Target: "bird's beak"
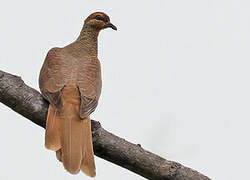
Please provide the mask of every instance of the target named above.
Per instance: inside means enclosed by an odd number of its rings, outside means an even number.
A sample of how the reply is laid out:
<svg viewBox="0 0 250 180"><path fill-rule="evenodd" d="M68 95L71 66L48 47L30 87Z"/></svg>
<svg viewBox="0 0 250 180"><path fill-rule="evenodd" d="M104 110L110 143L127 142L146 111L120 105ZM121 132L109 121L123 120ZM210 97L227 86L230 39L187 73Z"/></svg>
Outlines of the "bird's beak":
<svg viewBox="0 0 250 180"><path fill-rule="evenodd" d="M108 27L112 28L112 29L117 31L117 27L111 23L109 22L107 22L106 25L107 29Z"/></svg>

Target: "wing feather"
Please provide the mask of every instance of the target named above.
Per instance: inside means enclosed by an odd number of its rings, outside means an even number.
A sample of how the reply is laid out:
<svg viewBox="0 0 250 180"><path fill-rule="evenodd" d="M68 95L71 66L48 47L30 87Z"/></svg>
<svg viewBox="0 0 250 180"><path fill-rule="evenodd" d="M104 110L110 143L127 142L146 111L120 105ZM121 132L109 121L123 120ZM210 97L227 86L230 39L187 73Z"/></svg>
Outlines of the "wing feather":
<svg viewBox="0 0 250 180"><path fill-rule="evenodd" d="M61 57L60 48L52 48L48 53L45 59L44 63L40 72L39 81L39 86L42 93L45 99L47 99L50 103L56 107L60 107L61 105L61 90L64 86L66 83L64 76L65 70L64 71L62 70L64 61L62 61L63 58Z"/></svg>
<svg viewBox="0 0 250 180"><path fill-rule="evenodd" d="M84 68L84 72L78 74L78 87L80 92L81 98L80 112L80 116L81 118L85 118L89 116L96 109L101 92L102 83L101 78L101 70L100 63L98 59L92 61Z"/></svg>

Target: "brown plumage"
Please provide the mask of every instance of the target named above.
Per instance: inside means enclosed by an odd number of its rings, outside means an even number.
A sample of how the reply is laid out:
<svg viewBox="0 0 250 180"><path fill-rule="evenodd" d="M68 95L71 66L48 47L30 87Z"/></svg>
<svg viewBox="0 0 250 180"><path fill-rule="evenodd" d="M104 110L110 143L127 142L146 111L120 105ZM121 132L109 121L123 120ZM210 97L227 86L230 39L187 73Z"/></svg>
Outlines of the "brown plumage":
<svg viewBox="0 0 250 180"><path fill-rule="evenodd" d="M109 18L105 13L97 12L92 14L86 19L80 35L76 41L63 48L52 48L48 53L40 73L39 84L42 94L50 103L47 118L45 142L46 148L56 151L57 159L63 163L66 170L73 174L77 173L81 170L86 174L92 177L95 177L95 169L94 156L92 144L92 140L90 114L94 111L97 106L101 91L102 82L101 81L101 70L100 63L97 57L97 38L100 30L110 27L115 30L117 30L115 26L111 24Z"/></svg>

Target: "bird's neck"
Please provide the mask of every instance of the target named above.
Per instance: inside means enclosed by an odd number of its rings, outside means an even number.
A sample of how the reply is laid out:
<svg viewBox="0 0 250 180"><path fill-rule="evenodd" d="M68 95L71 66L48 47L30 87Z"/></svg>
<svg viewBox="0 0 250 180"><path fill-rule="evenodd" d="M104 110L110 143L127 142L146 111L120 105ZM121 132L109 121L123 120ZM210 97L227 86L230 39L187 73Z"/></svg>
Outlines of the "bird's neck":
<svg viewBox="0 0 250 180"><path fill-rule="evenodd" d="M80 50L85 51L83 52L88 52L93 56L97 57L98 49L98 40L99 30L96 30L92 28L87 26L83 26L83 28L79 36L76 41L79 45L80 43Z"/></svg>

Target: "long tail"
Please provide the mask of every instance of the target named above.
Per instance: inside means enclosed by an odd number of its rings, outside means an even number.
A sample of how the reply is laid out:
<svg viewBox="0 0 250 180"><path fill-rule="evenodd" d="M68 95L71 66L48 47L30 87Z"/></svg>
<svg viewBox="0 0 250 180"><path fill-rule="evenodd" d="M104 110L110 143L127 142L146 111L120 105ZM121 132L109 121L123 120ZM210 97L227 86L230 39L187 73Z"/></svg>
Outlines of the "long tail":
<svg viewBox="0 0 250 180"><path fill-rule="evenodd" d="M58 112L50 105L49 107L46 128L45 145L48 149L56 151L56 155L58 160L63 162L65 169L72 174L77 174L81 169L87 176L93 177L96 175L95 170L94 154L93 150L91 128L91 121L89 117L81 119L79 115L79 105L71 104L67 103L69 104L64 104L63 108Z"/></svg>
<svg viewBox="0 0 250 180"><path fill-rule="evenodd" d="M51 150L57 151L58 150L61 148L60 129L60 125L59 116L57 112L52 106L53 105L49 105L48 113L47 118L46 126L45 143L45 147Z"/></svg>

